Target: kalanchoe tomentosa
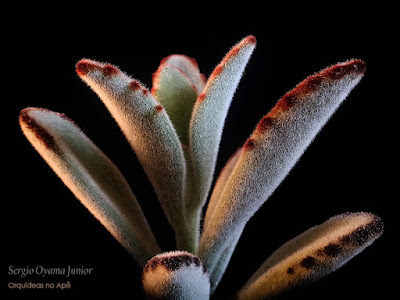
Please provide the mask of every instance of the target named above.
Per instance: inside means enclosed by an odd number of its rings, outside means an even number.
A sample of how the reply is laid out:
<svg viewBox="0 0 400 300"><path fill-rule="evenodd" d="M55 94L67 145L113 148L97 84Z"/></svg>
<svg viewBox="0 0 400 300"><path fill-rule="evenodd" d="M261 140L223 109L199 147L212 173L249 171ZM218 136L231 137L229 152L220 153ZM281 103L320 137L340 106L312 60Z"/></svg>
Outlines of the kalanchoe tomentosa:
<svg viewBox="0 0 400 300"><path fill-rule="evenodd" d="M221 171L209 199L202 232L200 228L201 212L209 196L224 123L233 95L256 44L256 37L248 36L235 45L216 67L207 80L200 72L195 60L184 55L171 55L163 59L153 78L153 88L149 90L137 80L131 78L113 65L83 58L77 63L76 70L81 79L96 92L116 121L136 154L154 188L165 214L175 233L178 251L162 253L139 204L124 177L110 159L88 139L75 123L62 114L39 108L26 108L20 112L20 124L25 135L35 148L72 192L128 251L143 270L142 279L145 292L151 299L207 299L215 290L225 271L236 245L247 222L279 185L326 122L363 76L366 63L357 59L336 64L308 77L280 99L272 110L262 118L249 138L232 156ZM369 245L383 233L383 224L380 218L365 211L338 215L290 240L272 254L237 293L238 299L262 299L276 296L301 284L314 281L338 268Z"/></svg>

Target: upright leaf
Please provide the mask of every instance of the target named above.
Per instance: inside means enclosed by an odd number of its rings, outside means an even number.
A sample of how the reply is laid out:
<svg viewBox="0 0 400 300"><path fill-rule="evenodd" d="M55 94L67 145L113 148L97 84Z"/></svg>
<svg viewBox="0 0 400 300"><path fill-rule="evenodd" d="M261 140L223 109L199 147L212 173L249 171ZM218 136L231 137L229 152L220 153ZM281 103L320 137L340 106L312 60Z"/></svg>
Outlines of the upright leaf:
<svg viewBox="0 0 400 300"><path fill-rule="evenodd" d="M169 221L175 230L179 246L186 249L185 240L188 235L184 224L183 207L183 199L186 177L186 164L181 143L175 130L164 108L158 103L147 89L136 80L130 78L113 65L96 62L91 60L83 59L77 63L76 68L78 75L97 93L120 127L135 152L154 188L164 211Z"/></svg>
<svg viewBox="0 0 400 300"><path fill-rule="evenodd" d="M180 139L184 145L189 145L189 124L193 106L197 98L197 92L195 86L190 81L183 71L173 65L166 63L162 63L156 72L153 77L153 82L152 93L155 97L163 106L166 110L175 128Z"/></svg>
<svg viewBox="0 0 400 300"><path fill-rule="evenodd" d="M225 119L235 91L242 76L245 67L255 47L256 41L255 36L248 36L233 47L211 74L202 93L198 97L193 110L190 127L190 148L193 165L193 174L194 180L191 192L192 197L189 201L188 206L196 209L201 208L204 204L208 194L212 180L221 137Z"/></svg>
<svg viewBox="0 0 400 300"><path fill-rule="evenodd" d="M205 84L205 76L200 72L199 67L195 59L189 57L185 55L179 54L173 54L166 57L161 61L161 65L164 64L168 64L173 66L177 68L182 71L189 80L196 90L197 94L199 94L203 91Z"/></svg>
<svg viewBox="0 0 400 300"><path fill-rule="evenodd" d="M360 81L365 69L365 63L359 60L353 60L337 64L307 78L291 91L284 95L275 106L259 123L251 136L244 145L237 163L225 186L224 190L204 231L200 243L199 254L211 274L223 249L225 249L230 238L234 233L242 231L247 222L272 193L285 177L326 122L353 88Z"/></svg>
<svg viewBox="0 0 400 300"><path fill-rule="evenodd" d="M221 171L217 179L210 198L207 208L204 220L204 226L206 227L209 223L214 211L215 207L216 207L227 182L233 171L240 156L242 150L241 146L229 159Z"/></svg>

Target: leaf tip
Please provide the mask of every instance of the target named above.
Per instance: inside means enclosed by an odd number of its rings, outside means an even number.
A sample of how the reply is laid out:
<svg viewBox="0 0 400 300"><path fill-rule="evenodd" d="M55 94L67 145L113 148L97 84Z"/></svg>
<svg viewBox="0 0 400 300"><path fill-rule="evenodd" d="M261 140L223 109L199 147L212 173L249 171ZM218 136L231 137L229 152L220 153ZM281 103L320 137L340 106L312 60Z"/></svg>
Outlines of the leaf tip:
<svg viewBox="0 0 400 300"><path fill-rule="evenodd" d="M280 113L288 110L297 104L298 101L320 89L323 83L338 81L348 75L361 75L365 72L366 66L362 60L354 59L342 63L338 63L308 77L297 85L295 88L285 94L278 102L269 114L275 116Z"/></svg>
<svg viewBox="0 0 400 300"><path fill-rule="evenodd" d="M241 50L242 49L248 45L250 45L255 46L257 41L256 40L255 36L251 35L244 38L234 46L232 48L228 53L222 62L223 63L227 62L229 60L235 56L238 55Z"/></svg>
<svg viewBox="0 0 400 300"><path fill-rule="evenodd" d="M82 59L76 63L76 71L79 76L85 76L90 72L96 70L96 69L101 71L105 76L111 76L116 75L120 73L120 71L116 66L107 63L105 64L100 63L93 60L86 59Z"/></svg>
<svg viewBox="0 0 400 300"><path fill-rule="evenodd" d="M366 67L366 63L363 61L359 59L355 59L334 65L328 68L322 72L322 75L327 77L328 78L333 80L337 80L340 79L349 74L356 74L361 75L365 73Z"/></svg>
<svg viewBox="0 0 400 300"><path fill-rule="evenodd" d="M26 108L21 111L19 116L19 120L21 127L22 128L26 128L35 135L36 138L41 141L44 146L49 149L54 149L55 147L55 141L53 136L42 126L38 123L34 116L32 116L32 112L35 111L41 110L42 111L49 111L45 109L33 108Z"/></svg>
<svg viewBox="0 0 400 300"><path fill-rule="evenodd" d="M96 68L97 64L93 61L88 59L82 59L78 61L75 67L76 67L76 71L79 76L83 76L87 75L90 71L92 71Z"/></svg>
<svg viewBox="0 0 400 300"><path fill-rule="evenodd" d="M244 40L245 43L250 44L256 44L257 42L257 40L255 36L254 35L251 35L247 36Z"/></svg>
<svg viewBox="0 0 400 300"><path fill-rule="evenodd" d="M198 62L193 58L183 54L172 54L168 56L163 58L160 62L160 66L161 65L165 63L169 63L172 60L178 59L182 60L186 60L192 64L194 68L199 68Z"/></svg>
<svg viewBox="0 0 400 300"><path fill-rule="evenodd" d="M172 252L160 254L150 259L144 268L144 273L151 271L153 271L159 267L162 267L166 269L171 272L176 271L185 266L188 267L192 265L196 267L201 267L204 273L207 272L200 259L196 256L188 252L182 251L172 251Z"/></svg>
<svg viewBox="0 0 400 300"><path fill-rule="evenodd" d="M195 295L197 299L209 299L210 287L209 275L206 269L198 257L185 251L173 251L159 254L149 260L143 270L142 277L143 288L148 298L155 299L192 299Z"/></svg>
<svg viewBox="0 0 400 300"><path fill-rule="evenodd" d="M384 224L381 218L373 214L367 213L359 213L359 218L365 218L365 224L357 228L353 231L346 235L342 237L340 242L344 245L350 246L355 248L363 245L367 245L374 240L382 235L384 230Z"/></svg>
<svg viewBox="0 0 400 300"><path fill-rule="evenodd" d="M256 38L252 35L251 35L244 38L234 46L231 49L226 55L218 66L215 68L210 76L210 78L214 78L221 74L223 71L225 66L228 62L239 54L243 48L244 48L248 45L252 45L255 46L256 42Z"/></svg>

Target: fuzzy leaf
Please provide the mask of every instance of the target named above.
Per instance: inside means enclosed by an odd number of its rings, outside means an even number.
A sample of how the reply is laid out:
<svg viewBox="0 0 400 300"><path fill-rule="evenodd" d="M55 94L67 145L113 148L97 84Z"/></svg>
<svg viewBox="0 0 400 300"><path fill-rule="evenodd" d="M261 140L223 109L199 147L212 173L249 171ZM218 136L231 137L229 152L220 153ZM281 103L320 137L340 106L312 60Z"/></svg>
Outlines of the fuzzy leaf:
<svg viewBox="0 0 400 300"><path fill-rule="evenodd" d="M227 182L234 169L239 158L241 153L242 148L239 148L229 159L222 170L221 170L219 175L217 179L211 195L207 208L204 221L204 226L206 227L210 220L216 206L219 200Z"/></svg>
<svg viewBox="0 0 400 300"><path fill-rule="evenodd" d="M217 179L207 207L206 213L204 221L204 228L206 228L223 191L227 182L235 167L240 155L242 148L239 148L229 159L220 173ZM229 263L231 257L237 244L241 234L241 230L240 232L236 232L230 237L231 241L227 243L226 247L221 253L219 258L215 258L217 264L210 274L211 288L211 294L214 292L224 273Z"/></svg>
<svg viewBox="0 0 400 300"><path fill-rule="evenodd" d="M203 91L199 96L195 104L192 115L189 134L190 136L190 147L193 164L193 175L196 180L191 191L192 197L189 201L188 205L196 209L201 208L204 204L209 191L212 180L223 128L226 116L235 91L238 85L245 67L255 47L256 41L254 36L248 36L233 47L211 74Z"/></svg>
<svg viewBox="0 0 400 300"><path fill-rule="evenodd" d="M153 77L153 84L152 93L155 97L163 106L166 110L175 128L180 139L184 145L189 145L189 137L188 133L189 129L189 124L194 103L195 103L197 96L196 88L190 81L183 71L172 65L167 63L162 63Z"/></svg>
<svg viewBox="0 0 400 300"><path fill-rule="evenodd" d="M226 245L222 252L221 252L216 264L209 276L210 276L210 286L211 294L213 294L218 286L219 282L220 282L228 266L234 251L238 243L242 233L242 230L239 230L231 235L229 238L229 240Z"/></svg>
<svg viewBox="0 0 400 300"><path fill-rule="evenodd" d="M173 54L161 60L161 64L167 63L174 66L183 72L189 80L196 90L197 94L200 94L203 90L205 86L205 79L204 75L200 73L198 65L195 59L189 57L185 55L177 54Z"/></svg>
<svg viewBox="0 0 400 300"><path fill-rule="evenodd" d="M77 73L99 96L118 124L135 152L154 188L163 209L176 234L179 243L186 237L183 213L183 201L186 166L182 146L175 130L164 108L158 103L147 89L136 80L130 78L113 65L101 63L91 60L83 59L76 64Z"/></svg>
<svg viewBox="0 0 400 300"><path fill-rule="evenodd" d="M197 256L183 251L175 251L160 254L154 257L148 262L144 268L142 277L143 287L146 294L149 299L197 299L195 300L209 299L210 293L210 283L206 270Z"/></svg>
<svg viewBox="0 0 400 300"><path fill-rule="evenodd" d="M279 185L326 122L352 89L360 81L365 69L365 64L359 60L352 60L332 66L320 72L309 77L281 98L276 105L259 123L251 136L244 145L238 161L215 208L213 214L202 235L199 251L200 255L211 274L216 263L215 257L220 257L221 250L225 248L230 236L242 230L247 222Z"/></svg>
<svg viewBox="0 0 400 300"><path fill-rule="evenodd" d="M383 233L383 224L380 218L368 213L362 212L358 213L347 213L333 217L325 222L306 231L283 245L272 254L255 273L238 293L237 299L268 299L301 285L313 282L325 276L339 268L362 251Z"/></svg>
<svg viewBox="0 0 400 300"><path fill-rule="evenodd" d="M144 216L140 206L123 176L117 168L86 136L73 122L64 115L40 108L27 108L20 112L20 124L24 134L34 147L66 185L84 205L132 255L139 265L144 266L148 259L160 251L159 247Z"/></svg>

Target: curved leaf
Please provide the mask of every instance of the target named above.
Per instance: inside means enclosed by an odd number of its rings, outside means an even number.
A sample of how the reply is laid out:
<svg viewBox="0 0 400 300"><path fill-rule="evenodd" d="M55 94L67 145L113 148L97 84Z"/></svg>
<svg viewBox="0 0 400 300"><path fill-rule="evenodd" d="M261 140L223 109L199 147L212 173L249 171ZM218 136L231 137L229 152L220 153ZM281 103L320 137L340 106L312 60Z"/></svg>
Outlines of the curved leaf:
<svg viewBox="0 0 400 300"><path fill-rule="evenodd" d="M321 224L310 229L284 244L269 257L255 273L238 293L237 299L268 299L301 285L307 284L313 282L330 273L336 270L362 251L383 233L383 223L378 217L369 213L360 212L358 213L347 213L333 217Z"/></svg>
<svg viewBox="0 0 400 300"><path fill-rule="evenodd" d="M256 41L254 36L248 36L233 47L211 74L203 91L198 97L194 107L189 131L190 139L190 151L193 164L193 176L195 179L191 192L192 197L189 201L188 206L197 209L202 207L206 200L211 185L221 137L226 116L235 91L238 85L245 67L255 47Z"/></svg>
<svg viewBox="0 0 400 300"><path fill-rule="evenodd" d="M179 247L186 249L185 240L188 235L184 221L183 198L185 192L186 172L186 164L181 143L177 134L164 108L158 103L147 89L136 80L129 77L113 65L101 63L91 60L83 59L76 64L77 73L99 96L118 124L135 152L153 186L167 218L175 231Z"/></svg>
<svg viewBox="0 0 400 300"><path fill-rule="evenodd" d="M241 231L247 222L268 198L285 177L326 122L362 77L366 65L358 59L337 64L307 78L294 89L283 96L276 105L259 123L251 136L246 142L233 172L229 178L212 216L202 235L200 243L199 254L211 273L222 250L226 247L230 237L236 232Z"/></svg>
<svg viewBox="0 0 400 300"><path fill-rule="evenodd" d="M118 169L86 136L73 122L64 115L40 108L26 108L20 112L20 124L24 134L34 147L66 185L84 205L132 255L139 265L144 266L148 259L160 251L159 247L144 216L141 208L126 181Z"/></svg>

